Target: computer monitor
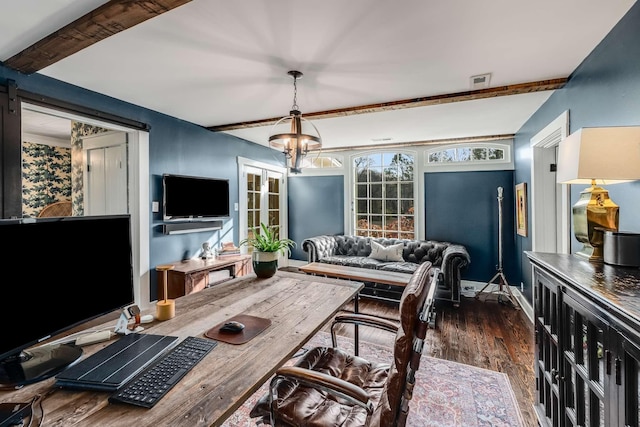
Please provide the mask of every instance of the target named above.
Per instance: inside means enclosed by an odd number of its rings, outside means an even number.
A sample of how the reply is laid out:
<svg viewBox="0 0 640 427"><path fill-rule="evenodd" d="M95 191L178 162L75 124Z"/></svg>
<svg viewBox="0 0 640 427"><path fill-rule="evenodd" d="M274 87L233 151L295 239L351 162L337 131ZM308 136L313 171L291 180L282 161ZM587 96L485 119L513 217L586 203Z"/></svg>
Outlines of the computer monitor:
<svg viewBox="0 0 640 427"><path fill-rule="evenodd" d="M0 340L0 388L17 387L49 378L74 363L82 354L81 348L71 344L48 346L39 344L58 334L85 322L134 303L130 215L98 216L0 220L0 238L4 248L3 253L4 277L0 291L4 305L0 311L0 321L4 331Z"/></svg>

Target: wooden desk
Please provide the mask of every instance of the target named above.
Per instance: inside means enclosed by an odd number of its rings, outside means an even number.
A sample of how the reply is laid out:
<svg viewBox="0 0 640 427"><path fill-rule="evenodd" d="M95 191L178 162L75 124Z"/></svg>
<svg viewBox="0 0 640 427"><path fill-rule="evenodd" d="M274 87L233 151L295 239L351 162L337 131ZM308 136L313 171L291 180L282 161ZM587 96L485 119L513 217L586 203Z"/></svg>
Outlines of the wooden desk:
<svg viewBox="0 0 640 427"><path fill-rule="evenodd" d="M167 321L148 324L144 332L176 336L182 339L188 336L201 336L211 327L235 315L242 313L271 319L273 325L244 345L233 345L221 342L175 386L154 408L146 409L133 406L108 403L109 393L55 389L53 378L12 391L0 390L0 402L29 402L34 395L51 393L43 402L46 426L98 426L102 427L161 426L218 426L236 410L329 320L361 290L363 283L308 276L296 273L278 272L273 278L257 279L254 274L228 281L192 294L176 299L176 317ZM85 347L85 354L90 355L109 344L101 343ZM114 326L113 322L104 324L105 327Z"/></svg>

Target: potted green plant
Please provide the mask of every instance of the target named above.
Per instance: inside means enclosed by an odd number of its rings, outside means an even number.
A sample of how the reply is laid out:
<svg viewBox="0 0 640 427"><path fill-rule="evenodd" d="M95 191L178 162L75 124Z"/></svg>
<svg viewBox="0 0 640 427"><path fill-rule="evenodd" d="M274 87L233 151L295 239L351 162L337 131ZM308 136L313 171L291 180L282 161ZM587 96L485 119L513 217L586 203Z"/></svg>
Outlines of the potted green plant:
<svg viewBox="0 0 640 427"><path fill-rule="evenodd" d="M271 226L261 223L260 227L256 227L253 232L253 236L248 237L240 242L240 246L245 245L252 248L252 261L254 273L259 277L264 278L272 277L277 272L279 254L290 255L291 249L297 245L293 240L287 239L280 239L278 233L277 226Z"/></svg>

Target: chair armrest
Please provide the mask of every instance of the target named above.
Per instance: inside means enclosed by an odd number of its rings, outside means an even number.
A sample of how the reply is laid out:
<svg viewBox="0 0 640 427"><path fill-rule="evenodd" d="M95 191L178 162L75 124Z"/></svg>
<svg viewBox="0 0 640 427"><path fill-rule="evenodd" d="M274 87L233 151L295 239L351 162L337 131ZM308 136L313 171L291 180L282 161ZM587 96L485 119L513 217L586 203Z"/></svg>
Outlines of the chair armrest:
<svg viewBox="0 0 640 427"><path fill-rule="evenodd" d="M374 408L367 392L361 388L344 380L320 372L293 366L279 368L271 382L269 396L269 405L272 409L274 395L276 397L277 386L278 382L283 379L295 380L308 386L319 389L338 396L345 399L366 409L368 413L372 413Z"/></svg>
<svg viewBox="0 0 640 427"><path fill-rule="evenodd" d="M337 247L337 243L334 236L326 235L321 235L303 240L302 247L303 250L308 253L308 263L315 262L325 257L334 255Z"/></svg>
<svg viewBox="0 0 640 427"><path fill-rule="evenodd" d="M332 322L330 330L331 332L332 346L337 349L337 336L335 331L335 327L344 323L356 325L372 327L378 329L385 330L394 333L396 333L399 328L397 323L390 320L374 316L355 313L351 314L337 315ZM359 351L358 352L359 343L357 339L356 339L354 344L356 347L355 355L358 355Z"/></svg>
<svg viewBox="0 0 640 427"><path fill-rule="evenodd" d="M396 333L399 327L396 322L384 318L368 315L354 313L356 314L344 314L335 316L331 327L341 323L348 323L372 327Z"/></svg>

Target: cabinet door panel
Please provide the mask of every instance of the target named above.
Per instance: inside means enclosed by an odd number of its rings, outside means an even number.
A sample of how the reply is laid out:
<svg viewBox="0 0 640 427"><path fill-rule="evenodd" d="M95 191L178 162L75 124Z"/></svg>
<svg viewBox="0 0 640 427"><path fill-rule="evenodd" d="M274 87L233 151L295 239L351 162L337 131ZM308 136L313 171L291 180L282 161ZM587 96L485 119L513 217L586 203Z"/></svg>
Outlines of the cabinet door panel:
<svg viewBox="0 0 640 427"><path fill-rule="evenodd" d="M610 329L608 323L574 299L564 293L562 309L563 325L562 339L564 360L562 376L564 380L563 387L567 425L575 425L595 427L602 426L609 426L610 410L605 401L605 388L609 388L611 375L607 375L605 369L605 354L604 349L610 346Z"/></svg>
<svg viewBox="0 0 640 427"><path fill-rule="evenodd" d="M627 339L621 339L621 357L618 358L620 371L615 373L618 386L618 394L617 399L620 418L618 425L636 427L640 425L640 390L639 386L640 380L640 348Z"/></svg>
<svg viewBox="0 0 640 427"><path fill-rule="evenodd" d="M534 308L535 313L536 355L536 364L535 368L537 396L536 403L536 411L541 423L552 426L561 426L561 417L562 398L559 387L561 354L558 345L558 333L560 329L560 324L558 316L561 298L561 289L556 281L539 271L536 276L534 289L535 293Z"/></svg>

